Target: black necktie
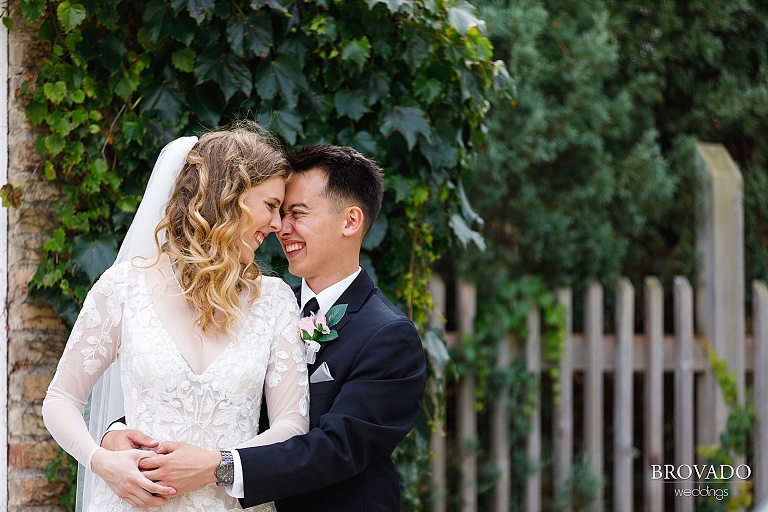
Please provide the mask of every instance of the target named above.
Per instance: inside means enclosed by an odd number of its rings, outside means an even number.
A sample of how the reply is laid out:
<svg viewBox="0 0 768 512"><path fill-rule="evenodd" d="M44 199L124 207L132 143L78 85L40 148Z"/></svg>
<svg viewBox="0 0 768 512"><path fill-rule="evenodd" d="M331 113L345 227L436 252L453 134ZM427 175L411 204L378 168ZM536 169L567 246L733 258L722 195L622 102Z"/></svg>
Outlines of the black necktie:
<svg viewBox="0 0 768 512"><path fill-rule="evenodd" d="M316 297L312 297L305 305L303 309L301 314L302 318L306 317L313 313L317 314L319 310L319 305Z"/></svg>

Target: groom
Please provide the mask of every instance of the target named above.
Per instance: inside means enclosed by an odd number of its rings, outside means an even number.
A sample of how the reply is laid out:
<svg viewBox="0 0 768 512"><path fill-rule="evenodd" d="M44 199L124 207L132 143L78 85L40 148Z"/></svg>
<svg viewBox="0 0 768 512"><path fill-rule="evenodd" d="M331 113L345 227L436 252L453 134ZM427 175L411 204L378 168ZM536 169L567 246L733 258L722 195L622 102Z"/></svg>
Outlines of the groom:
<svg viewBox="0 0 768 512"><path fill-rule="evenodd" d="M349 147L323 145L304 147L287 154L294 172L287 180L280 242L288 259L290 272L303 280L295 289L302 310L316 303L323 315L335 304L347 304L346 313L334 327L340 338L323 343L314 363L308 366L310 377L310 432L276 444L232 451L234 478L227 491L247 507L274 500L279 512L370 511L392 512L400 509L399 475L389 455L412 428L419 414L426 377L425 358L419 336L411 321L384 296L360 266L360 252L363 239L379 212L383 193L381 168ZM149 479L174 488L181 494L214 482L229 483L220 467L229 466L229 453L204 450L184 443L165 442L160 452L169 455L144 459L140 467ZM123 443L142 444L141 434L128 430L107 434L102 445L115 448Z"/></svg>

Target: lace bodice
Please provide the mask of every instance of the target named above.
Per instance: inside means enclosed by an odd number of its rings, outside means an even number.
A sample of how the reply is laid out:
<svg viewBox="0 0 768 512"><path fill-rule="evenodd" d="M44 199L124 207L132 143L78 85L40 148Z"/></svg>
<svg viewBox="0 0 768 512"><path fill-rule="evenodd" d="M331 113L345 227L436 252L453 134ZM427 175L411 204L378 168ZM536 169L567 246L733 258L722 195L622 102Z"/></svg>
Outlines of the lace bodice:
<svg viewBox="0 0 768 512"><path fill-rule="evenodd" d="M244 302L242 317L235 327L235 337L211 340L192 329L192 319L181 294L171 291L158 270L138 268L127 262L115 266L105 272L89 293L71 334L44 402L43 413L46 424L57 442L87 468L97 447L82 419L83 408L95 382L113 360L119 361L127 424L160 441L169 440L185 441L208 449L225 449L278 442L308 430L308 383L303 342L299 341L296 323L298 307L291 289L278 278L262 277L260 296L251 303ZM260 406L264 392L270 415L270 429L257 435Z"/></svg>

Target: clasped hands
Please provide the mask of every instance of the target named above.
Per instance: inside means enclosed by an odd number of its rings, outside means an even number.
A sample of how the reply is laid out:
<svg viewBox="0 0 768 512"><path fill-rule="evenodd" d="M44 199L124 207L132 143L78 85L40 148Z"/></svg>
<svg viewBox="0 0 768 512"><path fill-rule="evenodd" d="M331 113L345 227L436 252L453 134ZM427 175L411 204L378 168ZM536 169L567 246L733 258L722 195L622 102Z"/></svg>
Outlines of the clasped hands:
<svg viewBox="0 0 768 512"><path fill-rule="evenodd" d="M128 429L108 432L102 439L102 448L94 454L91 465L94 472L101 477L118 496L137 508L144 508L160 506L173 496L194 491L216 481L214 472L221 459L220 452L207 450L182 442L165 442L161 444L137 430Z"/></svg>

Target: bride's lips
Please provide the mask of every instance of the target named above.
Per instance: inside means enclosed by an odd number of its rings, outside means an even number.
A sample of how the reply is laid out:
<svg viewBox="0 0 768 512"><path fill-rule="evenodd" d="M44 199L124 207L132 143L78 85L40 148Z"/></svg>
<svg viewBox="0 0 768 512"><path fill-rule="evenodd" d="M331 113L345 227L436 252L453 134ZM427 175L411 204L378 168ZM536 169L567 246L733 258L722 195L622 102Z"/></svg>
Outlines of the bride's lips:
<svg viewBox="0 0 768 512"><path fill-rule="evenodd" d="M266 237L266 235L261 232L256 232L254 236L254 238L256 242L256 248L258 248L263 242Z"/></svg>
<svg viewBox="0 0 768 512"><path fill-rule="evenodd" d="M295 257L305 246L305 244L301 242L289 242L284 244L284 251L287 257L290 258Z"/></svg>

